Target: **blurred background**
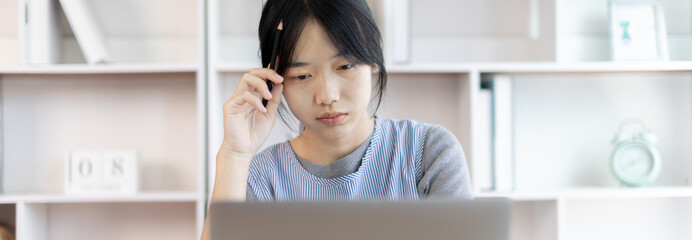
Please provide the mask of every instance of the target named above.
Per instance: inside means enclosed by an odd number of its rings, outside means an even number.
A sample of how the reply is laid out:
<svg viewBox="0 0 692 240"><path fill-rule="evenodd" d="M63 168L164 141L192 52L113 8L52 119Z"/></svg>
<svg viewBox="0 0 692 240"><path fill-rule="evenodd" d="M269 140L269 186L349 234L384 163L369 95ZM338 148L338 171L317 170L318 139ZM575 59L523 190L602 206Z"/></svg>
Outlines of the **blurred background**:
<svg viewBox="0 0 692 240"><path fill-rule="evenodd" d="M633 1L619 0L367 0L383 35L389 82L379 116L410 119L441 125L453 132L464 148L477 198L502 196L513 199L511 239L692 239L692 133L692 0ZM201 233L215 171L215 157L223 137L221 105L230 97L243 73L260 66L257 33L263 0L0 0L0 227L19 239L196 239ZM264 148L296 136L282 124L277 124Z"/></svg>

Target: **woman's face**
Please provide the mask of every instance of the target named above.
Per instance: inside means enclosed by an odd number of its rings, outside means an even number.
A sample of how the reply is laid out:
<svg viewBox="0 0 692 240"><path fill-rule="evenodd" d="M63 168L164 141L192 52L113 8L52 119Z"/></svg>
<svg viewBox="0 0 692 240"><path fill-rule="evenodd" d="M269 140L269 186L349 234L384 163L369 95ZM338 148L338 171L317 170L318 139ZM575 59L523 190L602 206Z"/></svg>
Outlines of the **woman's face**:
<svg viewBox="0 0 692 240"><path fill-rule="evenodd" d="M306 127L306 132L313 132L325 139L335 140L360 131L370 131L365 127L369 118L367 110L371 95L372 67L366 64L354 64L344 59L332 44L321 26L313 21L308 21L300 36L293 57L293 62L288 68L284 77L284 96L292 112Z"/></svg>

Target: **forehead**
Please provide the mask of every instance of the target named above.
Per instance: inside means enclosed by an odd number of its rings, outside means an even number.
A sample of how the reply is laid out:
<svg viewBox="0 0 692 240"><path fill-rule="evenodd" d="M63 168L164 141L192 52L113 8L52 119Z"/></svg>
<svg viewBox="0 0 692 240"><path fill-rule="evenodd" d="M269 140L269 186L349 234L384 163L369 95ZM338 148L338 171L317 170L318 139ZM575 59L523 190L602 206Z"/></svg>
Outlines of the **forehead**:
<svg viewBox="0 0 692 240"><path fill-rule="evenodd" d="M338 51L329 39L323 27L314 20L309 20L305 25L296 45L296 48L294 52L294 61L302 61L313 62L310 60L326 60L335 55Z"/></svg>

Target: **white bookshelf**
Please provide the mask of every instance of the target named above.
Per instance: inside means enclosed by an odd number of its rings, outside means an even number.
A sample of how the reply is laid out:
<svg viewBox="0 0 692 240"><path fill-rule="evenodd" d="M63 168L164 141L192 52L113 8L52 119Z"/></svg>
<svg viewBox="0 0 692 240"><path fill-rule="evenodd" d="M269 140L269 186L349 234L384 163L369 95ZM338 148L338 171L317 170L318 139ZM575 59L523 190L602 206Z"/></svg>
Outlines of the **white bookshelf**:
<svg viewBox="0 0 692 240"><path fill-rule="evenodd" d="M687 148L692 140L692 0L663 0L670 50L671 62L610 62L607 23L607 1L535 0L464 1L434 0L368 0L383 35L389 82L379 116L412 119L441 125L453 132L463 146L473 178L481 143L479 97L481 83L498 75L511 77L515 90L515 192L477 192L476 197L507 197L513 200L511 239L607 239L692 238L687 226L692 225L692 151ZM16 226L19 239L194 239L200 235L215 171L215 157L223 136L221 105L230 97L244 72L260 66L257 32L262 0L199 0L89 1L115 63L102 65L87 65L65 17L61 16L62 54L58 65L21 65L23 0L0 0L0 108L2 112L2 194L0 198L0 221ZM140 155L140 194L127 196L65 196L62 191L64 153L67 148L103 148L136 147ZM659 178L652 186L637 189L621 188L608 171L609 141L622 117L635 116L643 118L659 138L664 167ZM294 136L282 124L278 123L264 147ZM392 61L401 51L408 52L408 61ZM408 19L410 26L402 25L398 19ZM408 2L408 9L395 6Z"/></svg>
<svg viewBox="0 0 692 240"><path fill-rule="evenodd" d="M18 240L39 239L194 239L200 236L206 212L205 200L206 118L205 26L204 15L205 1L191 0L162 1L158 0L132 1L87 1L113 60L110 64L87 65L64 14L60 13L61 52L58 64L45 65L21 64L22 43L24 0L0 0L0 96L2 147L2 193L0 197L0 220L15 227ZM111 149L136 149L138 156L139 192L129 195L65 195L64 190L65 152L70 149Z"/></svg>

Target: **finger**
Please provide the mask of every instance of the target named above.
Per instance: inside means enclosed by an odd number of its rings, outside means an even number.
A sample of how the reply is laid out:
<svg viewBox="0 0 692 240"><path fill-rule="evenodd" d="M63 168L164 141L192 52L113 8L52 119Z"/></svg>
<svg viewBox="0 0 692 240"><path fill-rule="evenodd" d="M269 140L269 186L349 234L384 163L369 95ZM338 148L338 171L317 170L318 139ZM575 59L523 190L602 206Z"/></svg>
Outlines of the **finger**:
<svg viewBox="0 0 692 240"><path fill-rule="evenodd" d="M270 100L268 101L266 109L271 113L276 113L281 102L281 100L283 92L283 84L278 84L280 85L275 85L273 89L272 90L272 94L274 97Z"/></svg>
<svg viewBox="0 0 692 240"><path fill-rule="evenodd" d="M283 77L274 71L275 70L264 68L256 68L251 70L248 72L262 79L270 80L276 84L280 84L283 83Z"/></svg>
<svg viewBox="0 0 692 240"><path fill-rule="evenodd" d="M247 91L242 94L238 96L233 97L223 104L223 108L224 114L235 113L246 111L245 108L247 107L246 103L251 107L256 109L261 112L267 111L263 106L259 97Z"/></svg>
<svg viewBox="0 0 692 240"><path fill-rule="evenodd" d="M241 84L239 84L239 89L237 90L239 94L245 92L252 90L258 93L265 99L271 99L272 97L268 86L266 80L262 79L261 78L250 73L246 73L241 80Z"/></svg>
<svg viewBox="0 0 692 240"><path fill-rule="evenodd" d="M242 96L243 101L250 104L251 105L256 109L261 112L266 113L267 111L268 110L264 107L260 98L249 92L245 92Z"/></svg>

